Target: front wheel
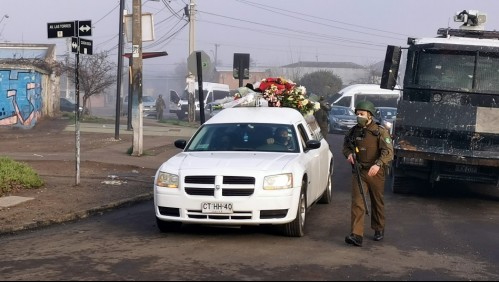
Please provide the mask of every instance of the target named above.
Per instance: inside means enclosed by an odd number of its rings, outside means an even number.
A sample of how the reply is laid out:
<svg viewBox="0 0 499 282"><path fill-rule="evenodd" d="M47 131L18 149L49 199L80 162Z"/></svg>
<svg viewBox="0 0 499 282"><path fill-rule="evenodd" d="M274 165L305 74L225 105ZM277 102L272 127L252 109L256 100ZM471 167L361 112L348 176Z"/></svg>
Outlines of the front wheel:
<svg viewBox="0 0 499 282"><path fill-rule="evenodd" d="M288 223L283 226L284 230L284 234L289 237L303 237L305 234L305 226L307 209L306 188L306 181L304 180L302 184L296 217L292 222Z"/></svg>

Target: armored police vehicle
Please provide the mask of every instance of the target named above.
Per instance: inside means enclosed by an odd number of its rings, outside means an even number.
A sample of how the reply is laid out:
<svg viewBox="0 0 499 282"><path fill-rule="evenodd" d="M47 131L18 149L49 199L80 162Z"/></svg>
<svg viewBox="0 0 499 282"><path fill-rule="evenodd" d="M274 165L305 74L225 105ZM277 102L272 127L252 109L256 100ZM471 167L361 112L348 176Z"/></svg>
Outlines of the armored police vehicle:
<svg viewBox="0 0 499 282"><path fill-rule="evenodd" d="M395 88L403 48L406 53L405 75L402 89L403 93L398 105L398 109L394 126L394 147L395 157L388 183L394 192L409 192L427 187L433 187L436 182L446 180L489 184L499 188L499 31L485 31L486 15L474 10L465 10L455 14L454 21L463 23L459 29L439 28L437 38L408 38L408 48L388 46L382 78L381 87L388 89Z"/></svg>

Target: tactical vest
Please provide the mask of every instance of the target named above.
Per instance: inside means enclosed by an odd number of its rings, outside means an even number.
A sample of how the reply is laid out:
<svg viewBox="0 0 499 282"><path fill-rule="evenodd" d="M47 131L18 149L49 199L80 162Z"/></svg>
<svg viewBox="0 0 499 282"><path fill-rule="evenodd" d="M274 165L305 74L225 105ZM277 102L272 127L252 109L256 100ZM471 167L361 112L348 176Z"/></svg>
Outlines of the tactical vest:
<svg viewBox="0 0 499 282"><path fill-rule="evenodd" d="M372 166L375 162L380 156L379 143L379 139L380 133L377 124L373 124L368 126L368 128L361 128L357 126L353 131L353 136L355 145L358 150L356 150L357 157L360 164L365 168Z"/></svg>

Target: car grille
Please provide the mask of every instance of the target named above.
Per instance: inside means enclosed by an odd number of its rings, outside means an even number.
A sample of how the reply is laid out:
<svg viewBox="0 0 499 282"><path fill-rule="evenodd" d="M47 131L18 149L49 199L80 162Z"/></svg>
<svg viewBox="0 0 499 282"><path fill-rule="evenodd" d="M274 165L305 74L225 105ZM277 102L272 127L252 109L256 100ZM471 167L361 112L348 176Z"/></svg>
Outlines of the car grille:
<svg viewBox="0 0 499 282"><path fill-rule="evenodd" d="M222 178L220 187L222 196L250 196L254 193L255 185L255 177L235 176L217 176ZM184 179L184 190L188 195L197 196L214 196L216 190L215 185L217 177L215 176L186 176Z"/></svg>

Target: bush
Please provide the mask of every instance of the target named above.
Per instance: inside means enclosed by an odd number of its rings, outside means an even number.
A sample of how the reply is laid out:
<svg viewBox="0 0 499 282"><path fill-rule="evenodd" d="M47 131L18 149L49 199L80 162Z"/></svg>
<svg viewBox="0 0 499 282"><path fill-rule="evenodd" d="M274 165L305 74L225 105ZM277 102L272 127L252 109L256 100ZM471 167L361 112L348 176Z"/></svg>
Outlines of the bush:
<svg viewBox="0 0 499 282"><path fill-rule="evenodd" d="M39 176L32 168L25 164L17 162L5 157L0 157L0 197L16 188L23 188L27 189L36 188L43 186L44 182Z"/></svg>

